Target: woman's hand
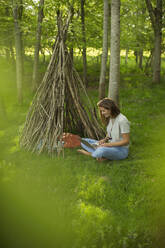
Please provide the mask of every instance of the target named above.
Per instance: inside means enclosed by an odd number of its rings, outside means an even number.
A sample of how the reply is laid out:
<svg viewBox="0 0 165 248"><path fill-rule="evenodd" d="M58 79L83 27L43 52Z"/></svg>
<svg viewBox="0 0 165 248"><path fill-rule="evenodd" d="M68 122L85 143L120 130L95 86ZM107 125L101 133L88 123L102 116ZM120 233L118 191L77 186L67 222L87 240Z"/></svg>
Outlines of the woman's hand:
<svg viewBox="0 0 165 248"><path fill-rule="evenodd" d="M98 142L99 146L100 145L104 144L106 142L106 138L103 139Z"/></svg>
<svg viewBox="0 0 165 248"><path fill-rule="evenodd" d="M104 143L99 146L101 147L111 147L113 145L110 143Z"/></svg>

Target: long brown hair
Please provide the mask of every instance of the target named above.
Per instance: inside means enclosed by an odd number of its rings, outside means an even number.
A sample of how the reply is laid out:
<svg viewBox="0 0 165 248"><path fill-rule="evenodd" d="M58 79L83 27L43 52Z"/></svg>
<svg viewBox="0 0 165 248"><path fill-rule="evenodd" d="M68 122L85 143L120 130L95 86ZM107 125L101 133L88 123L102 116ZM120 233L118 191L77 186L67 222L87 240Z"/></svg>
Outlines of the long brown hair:
<svg viewBox="0 0 165 248"><path fill-rule="evenodd" d="M112 99L108 98L103 98L105 99L100 100L97 104L98 107L102 107L108 110L110 110L112 118L114 118L120 114L120 110L116 104ZM109 121L110 117L106 118L102 115L101 111L99 110L102 123L106 125L110 122Z"/></svg>

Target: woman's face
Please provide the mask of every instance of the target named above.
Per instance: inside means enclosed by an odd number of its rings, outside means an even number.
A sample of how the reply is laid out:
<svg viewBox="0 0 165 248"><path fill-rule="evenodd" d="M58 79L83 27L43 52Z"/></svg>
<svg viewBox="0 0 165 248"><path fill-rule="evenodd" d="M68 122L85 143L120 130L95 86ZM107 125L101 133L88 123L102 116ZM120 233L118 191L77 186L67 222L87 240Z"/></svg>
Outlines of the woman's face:
<svg viewBox="0 0 165 248"><path fill-rule="evenodd" d="M99 107L99 109L102 115L106 118L111 117L111 111L103 107Z"/></svg>

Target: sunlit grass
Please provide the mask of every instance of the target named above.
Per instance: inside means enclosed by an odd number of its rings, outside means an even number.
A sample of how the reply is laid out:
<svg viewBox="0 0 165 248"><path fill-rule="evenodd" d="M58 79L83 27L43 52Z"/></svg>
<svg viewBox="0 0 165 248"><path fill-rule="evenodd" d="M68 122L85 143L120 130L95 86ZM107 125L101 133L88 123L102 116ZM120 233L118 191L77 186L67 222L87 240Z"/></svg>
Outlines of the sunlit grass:
<svg viewBox="0 0 165 248"><path fill-rule="evenodd" d="M121 88L120 93L121 109L131 122L131 147L128 159L121 161L107 161L100 163L90 157L86 157L77 153L76 149L66 149L64 157L50 157L45 154L39 156L19 149L19 133L20 127L24 122L32 96L28 91L24 92L25 96L24 106L17 105L16 89L14 73L10 67L5 67L3 62L3 73L0 81L3 103L0 107L0 115L1 119L0 128L0 183L4 209L2 219L6 223L1 231L4 238L4 247L29 247L73 247L77 248L86 247L111 247L116 248L125 247L132 248L143 247L147 248L156 247L151 243L156 234L155 227L161 218L163 223L164 199L164 155L164 125L165 119L164 110L165 106L164 97L165 89L163 85L154 86L142 73L131 73L136 70L133 66L121 71ZM92 100L96 103L98 95L97 87L92 88L93 84L91 80L88 92ZM95 77L97 68L90 64L90 78ZM163 225L159 224L162 231ZM30 65L28 70L30 74Z"/></svg>

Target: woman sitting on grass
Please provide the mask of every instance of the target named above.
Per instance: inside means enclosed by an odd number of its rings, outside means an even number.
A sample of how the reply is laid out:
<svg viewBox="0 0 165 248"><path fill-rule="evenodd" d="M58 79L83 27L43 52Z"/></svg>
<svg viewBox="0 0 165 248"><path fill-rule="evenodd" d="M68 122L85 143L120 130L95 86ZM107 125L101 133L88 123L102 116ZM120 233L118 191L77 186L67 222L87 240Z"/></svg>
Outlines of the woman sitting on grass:
<svg viewBox="0 0 165 248"><path fill-rule="evenodd" d="M100 161L107 159L112 160L118 160L125 159L128 155L129 150L130 130L130 124L127 118L122 114L121 114L119 109L115 103L114 101L109 98L104 98L104 99L98 102L97 106L98 106L102 122L105 125L107 125L107 134L105 138L99 141L93 139L85 138L82 139L81 145L83 149L79 149L78 152L82 153L82 154L91 156L95 158ZM82 144L83 140L84 140L91 144L98 144L97 148L92 148L83 143Z"/></svg>

